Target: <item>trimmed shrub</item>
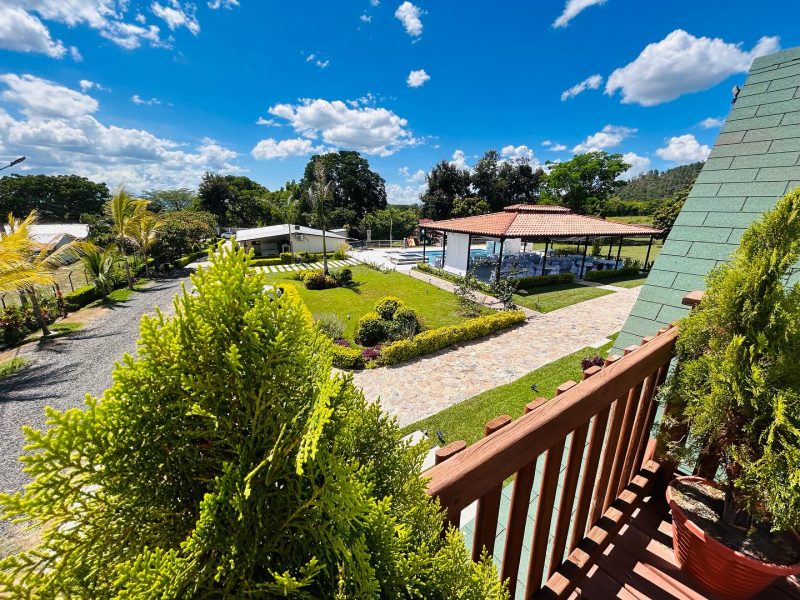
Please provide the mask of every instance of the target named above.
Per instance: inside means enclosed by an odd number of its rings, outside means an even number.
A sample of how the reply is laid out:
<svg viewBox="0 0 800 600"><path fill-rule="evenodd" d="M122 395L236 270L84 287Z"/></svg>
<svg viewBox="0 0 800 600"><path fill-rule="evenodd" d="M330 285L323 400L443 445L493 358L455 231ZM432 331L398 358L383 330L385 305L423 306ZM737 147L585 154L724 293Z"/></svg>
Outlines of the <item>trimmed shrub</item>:
<svg viewBox="0 0 800 600"><path fill-rule="evenodd" d="M335 343L332 347L333 366L342 369L363 369L365 365L362 355L362 349L357 347L346 347Z"/></svg>
<svg viewBox="0 0 800 600"><path fill-rule="evenodd" d="M357 326L355 338L356 342L365 346L373 346L386 340L388 336L388 322L380 317L377 312L370 312L362 316L359 321Z"/></svg>
<svg viewBox="0 0 800 600"><path fill-rule="evenodd" d="M172 266L177 269L186 267L189 264L199 259L207 256L207 250L201 250L187 255L180 258L175 261Z"/></svg>
<svg viewBox="0 0 800 600"><path fill-rule="evenodd" d="M392 324L391 331L391 338L394 340L404 339L412 337L420 332L422 328L416 312L409 307L401 306L396 310Z"/></svg>
<svg viewBox="0 0 800 600"><path fill-rule="evenodd" d="M625 277L636 276L640 274L640 269L637 267L625 267L614 270L590 271L583 276L586 281L593 281L593 282L610 280Z"/></svg>
<svg viewBox="0 0 800 600"><path fill-rule="evenodd" d="M280 253L279 258L280 262L284 264L289 264L295 262L294 259L294 255L290 252L284 252Z"/></svg>
<svg viewBox="0 0 800 600"><path fill-rule="evenodd" d="M413 338L394 342L383 347L379 361L380 365L393 365L421 355L427 354L455 344L485 336L489 334L524 322L525 314L521 311L503 311L497 313L468 320L456 325L442 327L421 333Z"/></svg>
<svg viewBox="0 0 800 600"><path fill-rule="evenodd" d="M351 284L353 279L352 270L349 268L343 268L340 270L331 272L333 277L337 282L339 286L345 287Z"/></svg>
<svg viewBox="0 0 800 600"><path fill-rule="evenodd" d="M86 285L64 295L64 300L67 310L71 311L75 311L100 298L100 295L97 291L94 285Z"/></svg>
<svg viewBox="0 0 800 600"><path fill-rule="evenodd" d="M320 270L310 270L302 273L301 278L307 290L322 290L337 287L337 283L335 279L329 275L327 276Z"/></svg>
<svg viewBox="0 0 800 600"><path fill-rule="evenodd" d="M524 277L515 279L519 289L531 289L535 288L569 283L573 283L575 280L575 275L572 273L559 273L561 274L542 275L538 276Z"/></svg>
<svg viewBox="0 0 800 600"><path fill-rule="evenodd" d="M378 300L378 301L375 305L375 312L383 319L388 321L392 320L398 308L403 306L404 302L399 298L392 296L386 296Z"/></svg>
<svg viewBox="0 0 800 600"><path fill-rule="evenodd" d="M282 264L283 261L279 258L255 258L251 260L250 265L251 267L266 266L273 266L277 265Z"/></svg>

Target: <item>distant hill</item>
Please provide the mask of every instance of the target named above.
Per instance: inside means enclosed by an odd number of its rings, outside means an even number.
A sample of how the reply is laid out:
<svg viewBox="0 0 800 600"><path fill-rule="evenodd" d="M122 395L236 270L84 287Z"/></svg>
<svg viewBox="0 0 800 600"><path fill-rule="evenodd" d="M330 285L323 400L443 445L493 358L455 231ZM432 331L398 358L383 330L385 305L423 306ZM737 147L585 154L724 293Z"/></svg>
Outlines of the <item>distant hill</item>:
<svg viewBox="0 0 800 600"><path fill-rule="evenodd" d="M625 185L616 190L615 196L622 200L636 200L640 201L655 200L672 197L678 192L688 189L692 186L704 163L699 162L677 167L664 171L653 170L643 173L630 181Z"/></svg>

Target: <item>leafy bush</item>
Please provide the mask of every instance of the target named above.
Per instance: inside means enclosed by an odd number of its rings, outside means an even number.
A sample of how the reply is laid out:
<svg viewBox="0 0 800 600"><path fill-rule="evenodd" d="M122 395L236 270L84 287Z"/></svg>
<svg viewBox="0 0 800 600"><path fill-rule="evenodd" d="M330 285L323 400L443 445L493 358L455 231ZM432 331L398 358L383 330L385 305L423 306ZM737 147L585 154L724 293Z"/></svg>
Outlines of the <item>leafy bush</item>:
<svg viewBox="0 0 800 600"><path fill-rule="evenodd" d="M329 275L326 276L322 270L311 270L300 273L301 278L307 290L323 290L337 287L338 285L335 279Z"/></svg>
<svg viewBox="0 0 800 600"><path fill-rule="evenodd" d="M380 365L393 365L421 355L427 354L458 343L482 337L489 334L524 322L525 314L520 311L503 311L494 314L483 316L468 320L456 325L442 327L423 332L413 338L394 342L383 347L381 351Z"/></svg>
<svg viewBox="0 0 800 600"><path fill-rule="evenodd" d="M391 336L392 340L402 339L412 337L420 332L422 327L416 311L408 307L400 306L394 314Z"/></svg>
<svg viewBox="0 0 800 600"><path fill-rule="evenodd" d="M575 282L575 275L572 273L560 273L558 274L554 274L526 277L522 277L517 279L519 289L525 289L527 290L542 287L563 284Z"/></svg>
<svg viewBox="0 0 800 600"><path fill-rule="evenodd" d="M362 348L344 346L337 343L332 347L332 354L333 366L342 369L363 369L365 365L362 355Z"/></svg>
<svg viewBox="0 0 800 600"><path fill-rule="evenodd" d="M207 254L207 250L201 250L182 257L176 260L173 264L173 268L179 269L184 268L189 264L201 258L205 258Z"/></svg>
<svg viewBox="0 0 800 600"><path fill-rule="evenodd" d="M380 344L375 346L362 349L361 356L366 365L374 364L375 361L378 360L381 354L381 348Z"/></svg>
<svg viewBox="0 0 800 600"><path fill-rule="evenodd" d="M457 596L466 600L508 598L490 559L472 564L460 533L453 529L441 537L442 515L427 494L419 471L426 447L404 444L396 421L382 414L377 404L368 404L350 376L331 373L332 345L313 325L310 315L292 288L275 302L261 294L268 278L248 270L248 260L240 248L221 247L209 267L193 275L195 294L184 290L172 319L161 314L142 317L138 353L116 365L112 386L99 398L88 397L84 408L62 412L47 408L49 431L26 430L29 452L23 460L31 482L21 491L0 497L4 515L38 527L39 545L0 560L0 596L18 598L229 598L250 595L266 598L443 598Z"/></svg>
<svg viewBox="0 0 800 600"><path fill-rule="evenodd" d="M332 340L337 340L342 338L346 325L344 321L337 315L333 313L325 313L316 316L315 319L318 326L325 335Z"/></svg>
<svg viewBox="0 0 800 600"><path fill-rule="evenodd" d="M374 308L375 312L383 319L388 321L392 320L396 311L400 307L405 303L399 298L392 296L386 296L380 299L379 299Z"/></svg>
<svg viewBox="0 0 800 600"><path fill-rule="evenodd" d="M10 347L19 344L30 334L38 330L41 326L30 303L23 305L14 305L0 310L0 343L5 347ZM37 298L40 308L40 315L47 326L51 324L60 316L66 316L66 305L60 293L55 296L37 294Z"/></svg>
<svg viewBox="0 0 800 600"><path fill-rule="evenodd" d="M424 273L432 275L457 284L463 279L461 276L436 268L424 263L420 263L414 267L414 269ZM475 280L477 281L477 289L487 294L492 295L493 293L491 285Z"/></svg>
<svg viewBox="0 0 800 600"><path fill-rule="evenodd" d="M584 274L584 280L594 282L610 280L614 279L639 275L640 271L639 267L624 267L614 270L590 271Z"/></svg>
<svg viewBox="0 0 800 600"><path fill-rule="evenodd" d="M250 264L252 267L269 266L273 266L277 265L282 264L281 258L253 258Z"/></svg>
<svg viewBox="0 0 800 600"><path fill-rule="evenodd" d="M337 281L338 285L342 287L346 287L351 284L353 280L353 276L351 268L343 268L337 271L333 271L332 274L333 278Z"/></svg>
<svg viewBox="0 0 800 600"><path fill-rule="evenodd" d="M582 372L594 366L603 367L605 363L604 359L599 355L595 355L583 358L581 362L581 366Z"/></svg>
<svg viewBox="0 0 800 600"><path fill-rule="evenodd" d="M66 306L69 311L75 311L100 298L101 296L94 285L86 285L64 295L64 301Z"/></svg>
<svg viewBox="0 0 800 600"><path fill-rule="evenodd" d="M290 252L284 252L280 253L279 258L280 262L284 264L289 264L295 262L294 258L296 258L294 254Z"/></svg>
<svg viewBox="0 0 800 600"><path fill-rule="evenodd" d="M379 313L373 312L369 312L362 316L359 320L356 331L355 338L357 343L367 346L371 346L385 341L388 337L388 322L380 317Z"/></svg>

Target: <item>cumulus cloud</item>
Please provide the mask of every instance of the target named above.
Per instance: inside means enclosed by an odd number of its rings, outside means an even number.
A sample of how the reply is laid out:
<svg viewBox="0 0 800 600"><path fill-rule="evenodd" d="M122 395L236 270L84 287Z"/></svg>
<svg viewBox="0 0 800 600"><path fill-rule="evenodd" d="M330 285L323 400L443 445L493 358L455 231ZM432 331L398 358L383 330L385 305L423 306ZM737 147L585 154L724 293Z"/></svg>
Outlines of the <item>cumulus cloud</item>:
<svg viewBox="0 0 800 600"><path fill-rule="evenodd" d="M172 31L185 26L195 37L200 31L200 25L195 15L196 9L194 5L187 3L182 6L179 0L170 0L169 5L163 5L158 2L152 2L151 7L153 14L162 19Z"/></svg>
<svg viewBox="0 0 800 600"><path fill-rule="evenodd" d="M409 168L404 166L399 169L399 172L404 178L408 183L415 184L419 184L426 181L427 173L423 169L419 169L413 173L411 172Z"/></svg>
<svg viewBox="0 0 800 600"><path fill-rule="evenodd" d="M623 103L637 103L643 106L652 106L672 100L684 94L704 90L718 84L734 74L747 72L753 60L757 57L774 52L779 49L779 37L762 37L750 52L742 50L739 44L728 43L719 38L696 37L678 28L659 42L649 44L634 61L623 67L615 70L608 78L604 92L610 96L620 90Z"/></svg>
<svg viewBox="0 0 800 600"><path fill-rule="evenodd" d="M419 7L406 0L397 9L394 15L403 25L407 34L417 38L422 35L423 29L423 25L420 17L422 13Z"/></svg>
<svg viewBox="0 0 800 600"><path fill-rule="evenodd" d="M423 68L418 70L412 70L409 74L407 80L407 85L413 88L420 87L426 83L430 78L430 77Z"/></svg>
<svg viewBox="0 0 800 600"><path fill-rule="evenodd" d="M399 171L404 180L404 184L394 183L387 183L386 187L388 204L412 204L420 202L420 197L424 194L427 189L427 174L424 170L420 169L412 173L408 167L401 167Z"/></svg>
<svg viewBox="0 0 800 600"><path fill-rule="evenodd" d="M721 118L708 117L700 122L699 126L704 129L709 129L721 127L724 124L725 120Z"/></svg>
<svg viewBox="0 0 800 600"><path fill-rule="evenodd" d="M237 153L206 137L194 146L160 137L146 130L121 127L101 122L93 115L99 106L96 100L87 95L52 82L27 75L6 74L0 77L0 84L7 88L0 96L0 131L4 153L29 156L29 162L39 171L49 173L78 173L96 181L104 181L112 186L123 183L135 191L158 187L194 187L205 171L241 172L233 162ZM12 116L6 109L18 111L23 116Z"/></svg>
<svg viewBox="0 0 800 600"><path fill-rule="evenodd" d="M358 18L363 22L366 23L371 23L372 19L371 15L363 14Z"/></svg>
<svg viewBox="0 0 800 600"><path fill-rule="evenodd" d="M559 17L553 22L553 27L559 28L567 26L570 21L583 11L591 6L603 4L607 0L567 0L563 11Z"/></svg>
<svg viewBox="0 0 800 600"><path fill-rule="evenodd" d="M561 93L561 100L565 101L578 95L588 89L598 89L601 85L603 81L603 77L596 73Z"/></svg>
<svg viewBox="0 0 800 600"><path fill-rule="evenodd" d="M651 162L649 158L642 156L640 156L632 152L628 152L623 155L623 160L632 166L627 171L620 175L620 179L629 180L637 176L647 170Z"/></svg>
<svg viewBox="0 0 800 600"><path fill-rule="evenodd" d="M573 149L573 153L583 153L604 150L618 146L623 140L629 137L638 131L637 129L620 126L610 125L606 125L601 131L589 136L582 142L576 145Z"/></svg>
<svg viewBox="0 0 800 600"><path fill-rule="evenodd" d="M312 140L321 139L325 144L338 148L352 149L368 154L383 156L391 155L401 148L419 143L407 127L407 120L385 108L365 106L351 106L340 100L330 101L322 99L303 99L297 104L277 104L269 108L268 112L273 116L287 121L302 137Z"/></svg>
<svg viewBox="0 0 800 600"><path fill-rule="evenodd" d="M273 119L267 119L263 117L259 117L256 122L257 125L266 126L270 126L279 127L282 125Z"/></svg>
<svg viewBox="0 0 800 600"><path fill-rule="evenodd" d="M258 142L251 152L252 157L260 160L281 159L293 156L303 156L315 153L322 153L326 150L321 146L314 146L311 140L302 138L288 139L279 141L272 138L267 138Z"/></svg>
<svg viewBox="0 0 800 600"><path fill-rule="evenodd" d="M464 152L460 149L456 149L453 154L452 158L450 162L455 166L460 169L470 169L466 162L466 156Z"/></svg>
<svg viewBox="0 0 800 600"><path fill-rule="evenodd" d="M130 99L134 104L148 106L161 105L162 103L160 99L153 97L154 98L145 99L139 96L138 94L134 94Z"/></svg>
<svg viewBox="0 0 800 600"><path fill-rule="evenodd" d="M551 141L552 140L543 140L542 145L546 147L551 151L555 152L559 152L563 151L567 149L566 145Z"/></svg>
<svg viewBox="0 0 800 600"><path fill-rule="evenodd" d="M18 7L8 7L0 11L0 48L19 52L44 54L54 58L62 58L68 50L60 41L53 40L47 27L35 16Z"/></svg>
<svg viewBox="0 0 800 600"><path fill-rule="evenodd" d="M515 146L513 145L507 145L501 148L500 154L501 156L513 161L523 161L538 165L539 161L535 159L534 152L528 146L524 145Z"/></svg>
<svg viewBox="0 0 800 600"><path fill-rule="evenodd" d="M221 8L229 9L230 10L234 8L239 6L239 0L212 0L207 3L208 7L214 10Z"/></svg>
<svg viewBox="0 0 800 600"><path fill-rule="evenodd" d="M699 143L693 134L685 134L680 136L671 137L668 141L665 147L656 149L656 154L661 158L679 164L686 164L705 160L710 152L709 146Z"/></svg>

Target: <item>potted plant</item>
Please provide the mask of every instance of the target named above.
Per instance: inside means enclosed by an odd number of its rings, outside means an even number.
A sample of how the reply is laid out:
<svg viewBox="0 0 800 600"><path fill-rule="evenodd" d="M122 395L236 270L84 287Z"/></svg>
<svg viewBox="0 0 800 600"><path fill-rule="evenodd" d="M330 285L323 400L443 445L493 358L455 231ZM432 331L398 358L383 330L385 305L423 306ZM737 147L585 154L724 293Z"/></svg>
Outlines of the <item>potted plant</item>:
<svg viewBox="0 0 800 600"><path fill-rule="evenodd" d="M743 234L741 244L730 262L714 269L707 279L707 290L700 305L682 321L677 350L678 361L666 393L669 408L663 432L682 432L680 440L665 447L678 460L699 454L705 458L707 476L717 471L719 482L701 477L678 477L668 485L667 496L673 514L675 555L680 564L699 584L721 599L748 599L781 577L800 573L800 540L795 531L800 525L800 304L800 283L789 285L792 268L800 257L800 188L786 196Z"/></svg>

